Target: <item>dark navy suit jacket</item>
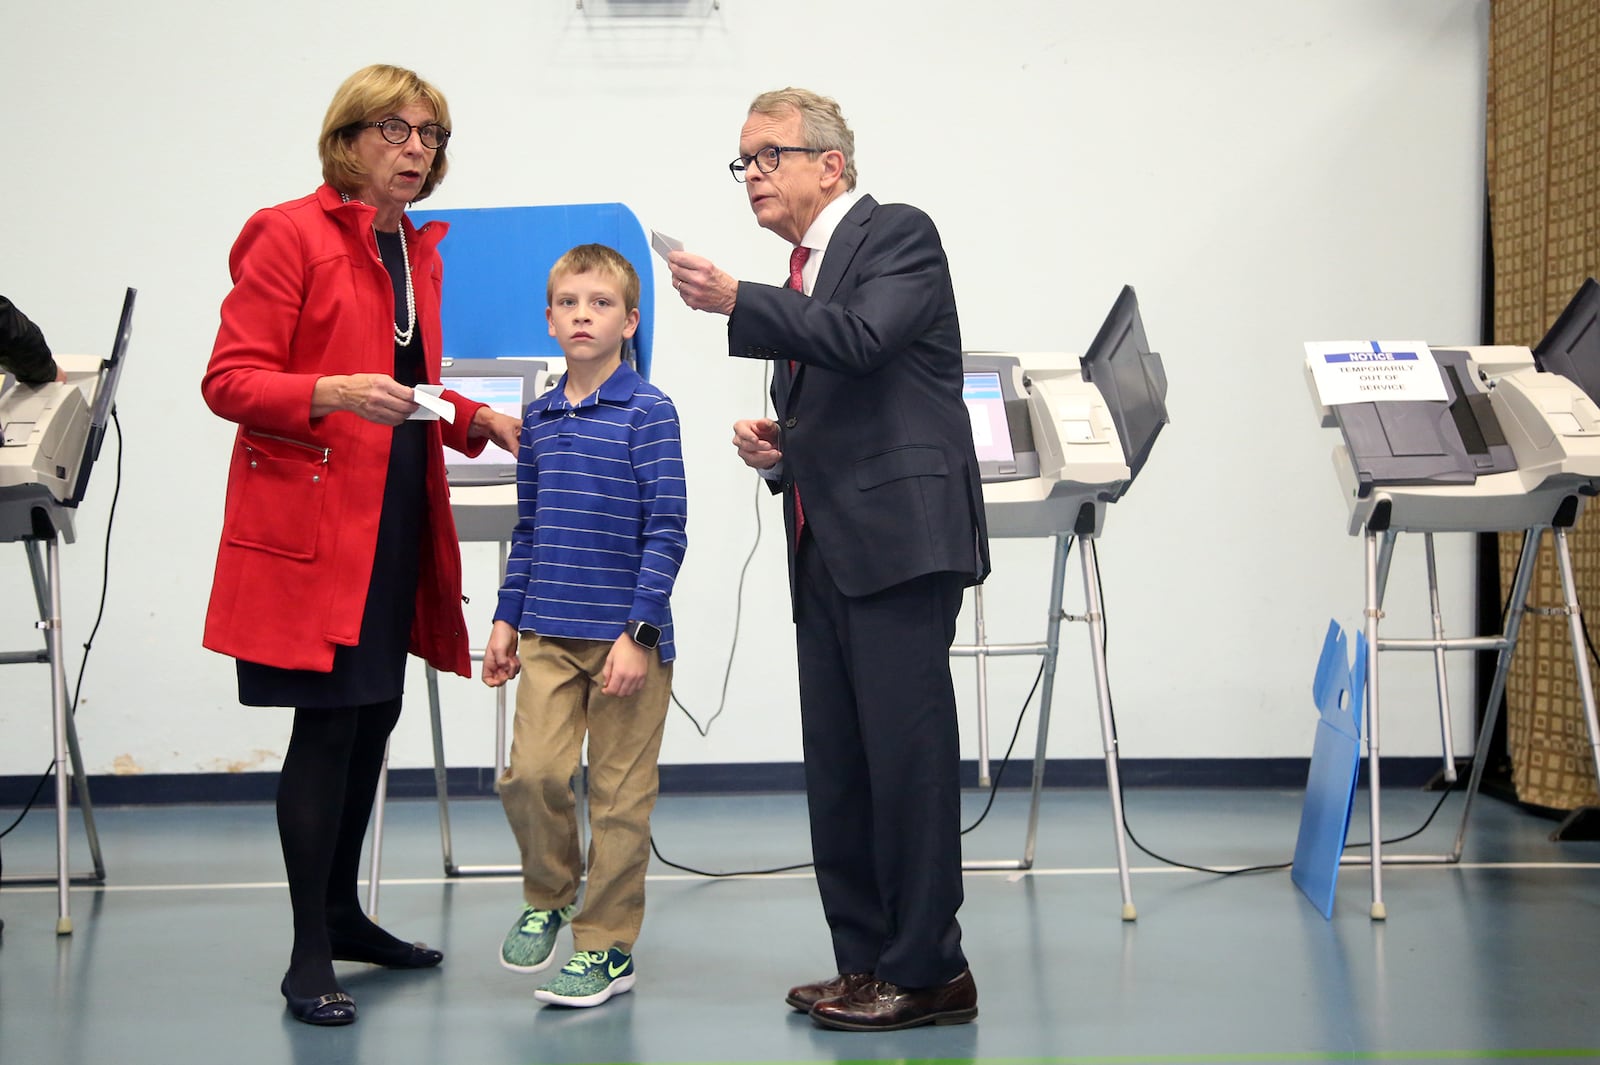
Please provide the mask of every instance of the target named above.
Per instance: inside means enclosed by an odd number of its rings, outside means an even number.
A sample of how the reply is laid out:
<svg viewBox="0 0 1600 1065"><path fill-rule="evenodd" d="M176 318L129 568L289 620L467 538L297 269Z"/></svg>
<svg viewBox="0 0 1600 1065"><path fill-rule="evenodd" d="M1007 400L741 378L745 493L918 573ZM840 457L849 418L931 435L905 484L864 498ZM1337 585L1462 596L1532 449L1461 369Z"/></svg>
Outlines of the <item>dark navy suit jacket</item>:
<svg viewBox="0 0 1600 1065"><path fill-rule="evenodd" d="M780 287L741 281L728 329L731 356L775 360L773 403L781 429L782 477L772 487L783 492L791 581L794 573L794 484L799 483L806 526L841 592L852 597L867 595L928 573L956 572L973 585L988 576L989 557L979 472L965 403L959 327L949 268L937 230L925 212L904 204L881 205L866 195L853 205L832 235L811 297Z"/></svg>

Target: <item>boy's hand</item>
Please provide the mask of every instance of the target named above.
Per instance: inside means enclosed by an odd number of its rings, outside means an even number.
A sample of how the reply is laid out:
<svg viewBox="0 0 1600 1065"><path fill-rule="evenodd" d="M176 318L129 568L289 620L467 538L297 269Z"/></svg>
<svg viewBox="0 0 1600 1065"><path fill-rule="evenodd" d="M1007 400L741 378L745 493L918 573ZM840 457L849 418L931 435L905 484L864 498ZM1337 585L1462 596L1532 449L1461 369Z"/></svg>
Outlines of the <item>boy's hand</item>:
<svg viewBox="0 0 1600 1065"><path fill-rule="evenodd" d="M485 649L483 662L482 681L491 688L500 687L520 672L520 663L517 655L518 633L514 627L503 621L496 621Z"/></svg>
<svg viewBox="0 0 1600 1065"><path fill-rule="evenodd" d="M639 646L628 634L623 634L615 641L602 670L603 694L619 697L629 697L641 690L648 670L649 657L655 651Z"/></svg>

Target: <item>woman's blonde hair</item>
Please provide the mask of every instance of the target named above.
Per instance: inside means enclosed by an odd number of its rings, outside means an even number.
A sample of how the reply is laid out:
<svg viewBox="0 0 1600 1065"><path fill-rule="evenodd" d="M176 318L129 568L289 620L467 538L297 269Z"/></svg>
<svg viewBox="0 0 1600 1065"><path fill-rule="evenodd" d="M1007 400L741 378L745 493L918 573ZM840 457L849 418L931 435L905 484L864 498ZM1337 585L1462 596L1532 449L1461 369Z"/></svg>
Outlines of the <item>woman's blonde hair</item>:
<svg viewBox="0 0 1600 1065"><path fill-rule="evenodd" d="M319 151L324 181L344 194L355 194L368 175L352 146L360 130L358 123L390 117L406 106L420 102L432 110L434 121L448 129L451 125L448 104L440 91L411 70L384 64L374 64L349 76L335 93L326 113L319 142ZM448 169L447 144L436 150L433 162L415 199L424 200L444 177Z"/></svg>

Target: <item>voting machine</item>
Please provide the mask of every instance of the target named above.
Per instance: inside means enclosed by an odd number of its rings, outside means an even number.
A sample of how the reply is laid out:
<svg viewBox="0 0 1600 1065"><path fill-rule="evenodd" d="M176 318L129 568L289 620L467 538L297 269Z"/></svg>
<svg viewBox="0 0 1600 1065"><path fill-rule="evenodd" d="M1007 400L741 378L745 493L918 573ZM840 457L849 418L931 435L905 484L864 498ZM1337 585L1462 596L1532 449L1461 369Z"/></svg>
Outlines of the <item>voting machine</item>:
<svg viewBox="0 0 1600 1065"><path fill-rule="evenodd" d="M135 291L128 288L110 354L105 358L83 355L60 355L55 359L67 380L34 385L24 384L0 370L0 390L0 541L51 538L58 533L65 542L75 542L74 512L85 495L90 475L115 407L115 397L131 333Z"/></svg>
<svg viewBox="0 0 1600 1065"><path fill-rule="evenodd" d="M1081 619L1088 623L1121 882L1123 920L1134 920L1122 815L1121 792L1105 659L1096 540L1102 531L1107 505L1123 497L1143 467L1167 418L1167 383L1160 355L1150 350L1134 289L1124 286L1085 354L968 352L964 356L964 391L982 477L986 519L991 538L1052 537L1055 547L1045 641L1041 643L996 645L986 641L981 585L974 589L975 643L952 647L952 655L977 659L980 782L988 784L986 662L995 655L1041 655L1044 660L1027 838L1021 862L968 862L968 868L1030 868L1033 862L1061 620L1067 555L1078 544L1087 610Z"/></svg>
<svg viewBox="0 0 1600 1065"><path fill-rule="evenodd" d="M1323 426L1340 430L1341 441L1333 450L1333 465L1349 515L1348 532L1364 537L1366 558L1365 608L1367 647L1366 735L1372 844L1370 858L1345 859L1372 865L1372 918L1383 920L1382 863L1459 862L1470 808L1479 786L1544 532L1553 531L1580 690L1596 767L1600 774L1600 738L1567 538L1586 501L1600 491L1600 334L1600 291L1590 279L1537 349L1517 346L1434 347L1445 399L1324 404L1313 380L1311 393ZM1463 813L1451 853L1383 857L1381 837L1379 651L1426 652L1434 656L1445 782L1456 780L1445 665L1446 651L1498 651L1497 666L1483 713ZM1497 636L1446 637L1440 617L1433 534L1451 532L1524 532L1525 537L1508 604L1504 631ZM1433 623L1431 636L1414 639L1379 638L1382 604L1396 536L1403 532L1423 534Z"/></svg>
<svg viewBox="0 0 1600 1065"><path fill-rule="evenodd" d="M104 883L105 872L74 720L68 710L62 640L59 545L75 541L75 514L87 491L89 477L115 409L115 397L130 339L136 290L127 290L109 356L59 355L55 359L66 380L27 385L8 375L0 385L0 542L21 541L28 557L45 649L0 653L0 664L50 664L51 675L57 850L55 875L8 874L6 883L56 883L58 900L57 934L72 933L68 894L69 882ZM76 877L69 874L67 817L72 783L76 785L94 872Z"/></svg>

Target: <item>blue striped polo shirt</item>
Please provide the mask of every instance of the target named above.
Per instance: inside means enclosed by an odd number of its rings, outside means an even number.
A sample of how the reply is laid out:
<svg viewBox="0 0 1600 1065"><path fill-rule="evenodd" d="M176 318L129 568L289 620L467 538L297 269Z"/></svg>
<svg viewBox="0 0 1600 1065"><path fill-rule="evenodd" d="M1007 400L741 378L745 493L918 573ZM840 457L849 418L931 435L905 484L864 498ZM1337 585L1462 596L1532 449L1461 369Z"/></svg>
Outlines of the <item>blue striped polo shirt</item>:
<svg viewBox="0 0 1600 1065"><path fill-rule="evenodd" d="M518 515L494 618L542 635L612 642L622 633L625 622L633 618L661 627L660 656L664 664L675 657L670 597L686 548L686 487L677 412L671 400L624 363L592 394L574 405L565 398L566 374L551 391L533 401L524 416L518 462Z"/></svg>

